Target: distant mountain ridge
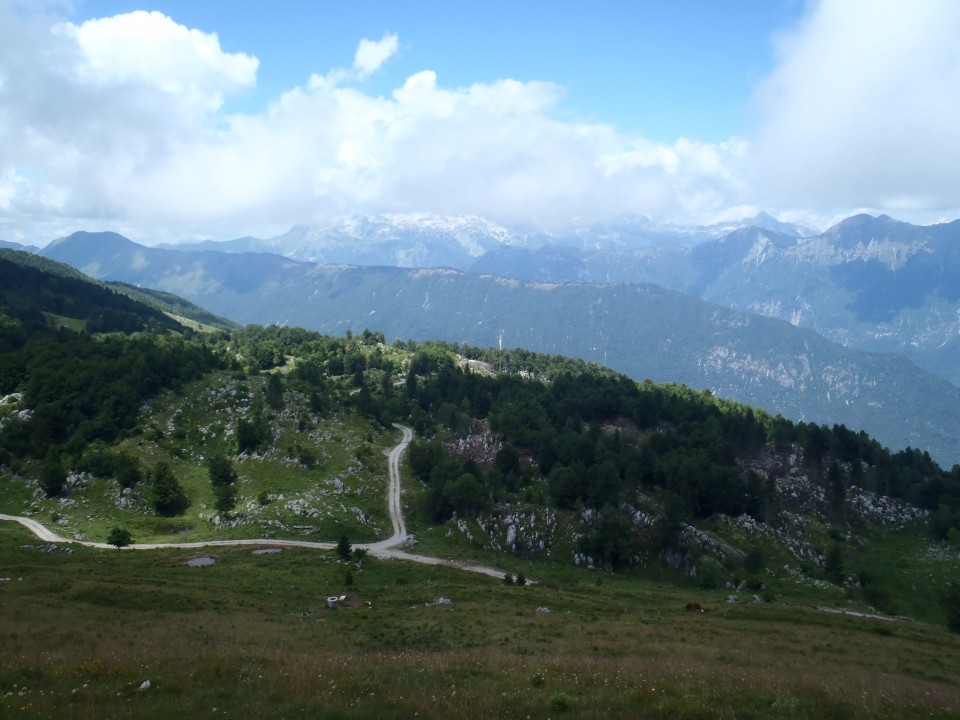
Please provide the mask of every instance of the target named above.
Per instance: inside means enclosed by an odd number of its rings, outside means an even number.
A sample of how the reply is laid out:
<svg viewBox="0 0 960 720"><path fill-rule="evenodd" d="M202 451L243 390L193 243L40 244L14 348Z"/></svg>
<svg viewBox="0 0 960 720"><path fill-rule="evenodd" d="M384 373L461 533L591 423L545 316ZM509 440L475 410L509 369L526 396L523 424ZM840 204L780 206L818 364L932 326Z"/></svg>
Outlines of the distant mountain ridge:
<svg viewBox="0 0 960 720"><path fill-rule="evenodd" d="M443 269L365 268L298 263L278 256L146 248L119 236L82 233L50 245L44 253L100 278L148 286L180 295L241 323L294 325L336 334L368 328L381 331L391 339L438 339L484 346L518 347L598 361L635 378L683 383L793 418L863 429L894 448L910 446L928 450L940 463L960 462L956 439L960 434L960 389L923 371L902 358L851 351L788 323L731 310L652 285L622 284L604 285L533 283Z"/></svg>
<svg viewBox="0 0 960 720"><path fill-rule="evenodd" d="M738 228L721 237L687 247L674 244L628 250L587 252L573 248L501 248L482 256L470 267L471 271L542 282L650 282L734 309L773 317L813 330L838 343L873 352L896 352L960 387L960 221L921 227L882 216L858 215L845 220L821 234L804 238L757 227Z"/></svg>
<svg viewBox="0 0 960 720"><path fill-rule="evenodd" d="M517 227L510 228L476 216L446 216L423 213L400 213L375 216L351 216L326 225L297 225L282 235L265 239L245 237L234 240L161 245L165 249L216 250L227 252L269 252L297 260L331 264L380 265L400 267L449 267L468 271L476 259L503 248L571 247L580 250L620 250L668 244L687 246L723 236L735 229L749 226L762 227L798 236L814 232L803 227L779 221L763 212L753 218L707 226L685 226L657 223L643 216L620 217L602 223L577 225L553 232Z"/></svg>
<svg viewBox="0 0 960 720"><path fill-rule="evenodd" d="M269 252L297 260L331 264L408 267L448 267L469 272L538 282L653 283L735 309L775 317L815 331L836 342L872 352L897 352L960 387L960 221L920 227L884 216L855 215L820 233L762 214L732 223L695 227L657 224L642 216L624 217L551 234L538 231L507 228L479 218L420 215L391 215L351 218L326 227L297 226L287 233L265 241L247 237L221 243L206 242L172 248L240 252Z"/></svg>
<svg viewBox="0 0 960 720"><path fill-rule="evenodd" d="M0 249L4 249L31 252L31 253L36 252L40 249L33 246L25 246L19 243L7 241L0 239Z"/></svg>

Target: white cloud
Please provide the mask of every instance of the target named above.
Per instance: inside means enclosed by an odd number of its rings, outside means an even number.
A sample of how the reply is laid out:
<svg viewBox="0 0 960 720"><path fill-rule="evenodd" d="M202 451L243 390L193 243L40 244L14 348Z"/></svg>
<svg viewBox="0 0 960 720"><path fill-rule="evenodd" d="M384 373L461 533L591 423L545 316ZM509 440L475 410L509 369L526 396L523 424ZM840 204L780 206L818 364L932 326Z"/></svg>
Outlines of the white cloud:
<svg viewBox="0 0 960 720"><path fill-rule="evenodd" d="M621 212L644 213L669 219L698 218L722 209L728 196L741 192L725 163L740 163L742 142L712 145L683 140L668 146L622 135L610 126L558 118L563 89L553 83L505 80L459 88L443 87L433 70L413 74L388 97L374 96L348 84L351 79L375 71L399 46L396 35L359 43L353 74L336 68L282 94L262 113L225 116L220 109L224 98L255 83L256 58L222 50L216 36L191 30L158 13L133 13L36 32L33 43L19 43L32 71L31 77L0 83L0 106L9 115L0 125L0 143L21 151L0 157L0 177L28 180L2 184L7 225L45 220L42 232L83 227L139 227L141 240L194 235L223 236L283 231L293 224L354 212L419 211L480 214L499 219L551 224L574 217L587 220ZM0 50L0 79L11 79L15 52Z"/></svg>
<svg viewBox="0 0 960 720"><path fill-rule="evenodd" d="M81 81L106 86L128 83L141 84L155 88L168 95L178 96L179 102L208 113L221 108L225 94L252 88L256 82L257 58L241 53L223 53L216 35L186 28L158 12L136 11L112 17L87 21L78 26L71 23L59 24L53 28L54 35L63 35L76 43L84 60L73 68Z"/></svg>
<svg viewBox="0 0 960 720"><path fill-rule="evenodd" d="M760 202L814 208L825 214L858 206L902 213L960 208L960 76L960 4L952 0L919 0L911 3L892 0L844 0L812 4L799 28L780 39L778 68L757 88L755 100L761 117L754 149L754 182Z"/></svg>
<svg viewBox="0 0 960 720"><path fill-rule="evenodd" d="M396 34L385 33L380 41L372 41L368 39L363 39L359 42L354 59L354 69L362 80L375 72L391 57L398 51L398 38Z"/></svg>
<svg viewBox="0 0 960 720"><path fill-rule="evenodd" d="M220 237L281 232L293 225L353 212L429 212L483 215L495 220L549 225L633 212L673 222L707 222L759 207L811 222L859 207L944 214L960 204L960 126L954 121L960 110L960 55L951 31L960 26L960 3L924 1L901 7L853 0L813 5L801 25L780 42L777 68L757 90L758 126L754 134L714 144L683 138L668 144L622 133L613 126L580 120L561 109L565 89L553 83L506 80L449 88L432 69L414 73L386 96L368 94L353 82L375 72L400 46L396 34L359 44L352 69L329 69L280 95L260 113L226 115L224 100L256 84L257 58L223 49L215 35L184 27L160 13L137 12L73 25L10 12L9 2L0 1L0 237L22 237L37 244L74 229L119 229L147 241L196 235Z"/></svg>
<svg viewBox="0 0 960 720"><path fill-rule="evenodd" d="M48 233L76 223L135 222L143 209L129 203L133 187L184 147L200 138L216 138L224 97L254 86L258 61L249 55L223 52L215 35L190 30L157 13L139 12L75 24L56 22L36 11L0 2L0 177L17 177L16 184L5 183L4 206L0 221L0 236ZM163 204L163 198L152 198L153 204ZM50 238L42 235L32 239L41 242Z"/></svg>

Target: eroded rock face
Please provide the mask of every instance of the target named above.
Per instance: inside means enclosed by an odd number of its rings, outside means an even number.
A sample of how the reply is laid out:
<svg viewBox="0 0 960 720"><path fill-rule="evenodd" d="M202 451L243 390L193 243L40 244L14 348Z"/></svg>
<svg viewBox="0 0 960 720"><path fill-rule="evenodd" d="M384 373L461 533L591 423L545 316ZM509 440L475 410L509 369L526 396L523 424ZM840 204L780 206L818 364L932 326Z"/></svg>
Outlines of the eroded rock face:
<svg viewBox="0 0 960 720"><path fill-rule="evenodd" d="M455 457L461 462L472 460L484 470L488 470L492 467L497 454L503 447L503 442L493 437L488 420L475 420L466 436L445 444L445 451Z"/></svg>
<svg viewBox="0 0 960 720"><path fill-rule="evenodd" d="M507 529L506 544L512 551L514 549L515 545L517 530L515 525L511 524Z"/></svg>

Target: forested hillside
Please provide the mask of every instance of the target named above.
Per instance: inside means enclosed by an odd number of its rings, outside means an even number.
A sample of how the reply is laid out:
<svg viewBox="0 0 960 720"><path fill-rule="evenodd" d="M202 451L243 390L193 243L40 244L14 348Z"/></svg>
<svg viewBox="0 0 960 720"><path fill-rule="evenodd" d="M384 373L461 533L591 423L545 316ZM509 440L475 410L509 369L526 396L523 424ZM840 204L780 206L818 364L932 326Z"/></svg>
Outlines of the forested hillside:
<svg viewBox="0 0 960 720"><path fill-rule="evenodd" d="M190 331L157 309L110 290L64 265L23 253L0 250L0 397L5 398L0 415L0 458L19 467L20 459L50 457L53 464L61 449L78 454L91 440L112 441L135 425L140 404L162 390L173 388L214 368L219 362L204 345L190 340Z"/></svg>
<svg viewBox="0 0 960 720"><path fill-rule="evenodd" d="M903 358L851 350L787 322L734 311L652 285L539 284L479 276L442 269L323 266L295 262L275 255L196 252L144 247L113 233L77 233L50 245L43 252L105 280L119 280L177 293L242 323L304 327L334 335L370 328L393 340L442 340L473 345L518 348L577 357L601 363L633 378L685 384L798 420L836 423L867 432L893 448L921 447L942 463L952 465L960 460L956 439L960 434L960 388L925 372Z"/></svg>
<svg viewBox="0 0 960 720"><path fill-rule="evenodd" d="M893 453L866 435L844 428L794 422L680 386L640 383L585 362L518 351L483 350L438 343L400 345L412 354L401 368L385 359L375 333L356 340L338 341L295 330L249 328L236 338L251 356L301 357L288 379L308 392L320 391L329 375L349 374L356 390L353 403L379 423L397 419L412 423L421 438L410 449L410 467L424 485L423 510L435 524L452 518L507 518L517 506L586 518L575 554L608 568L645 564L669 549L697 544L686 531L699 523L716 528L730 518L755 535L738 549L718 553L724 559L740 558L764 543L763 533L795 532L787 527L797 513L817 522L794 548L794 557L822 578L839 571L840 555L848 554L858 533L873 522L890 531L922 521L934 540L955 539L960 525L960 467L943 471L927 454L910 449ZM511 550L534 558L548 555L548 544L532 533L506 542L506 531L515 520L494 532ZM488 533L498 522L481 520Z"/></svg>
<svg viewBox="0 0 960 720"><path fill-rule="evenodd" d="M254 327L198 335L163 325L164 315L99 287L40 273L15 302L6 300L0 348L0 503L5 511L53 516L76 537L100 538L112 524L134 527L134 538L305 535L325 540L342 531L367 542L388 529L377 448L393 444L391 422L412 425L418 437L407 452L410 475L404 497L415 542L431 552L575 565L603 570L748 590L772 600L796 582L835 603L842 597L883 609L943 621L941 594L956 562L949 548L960 540L960 468L942 469L925 453L910 449L892 453L862 432L792 421L678 385L643 384L590 363L520 350L492 350L445 343L386 342L382 334L370 331L338 338L296 328ZM879 548L909 553L931 574L923 589L904 593L904 569L886 565ZM117 326L95 324L111 308L118 308Z"/></svg>

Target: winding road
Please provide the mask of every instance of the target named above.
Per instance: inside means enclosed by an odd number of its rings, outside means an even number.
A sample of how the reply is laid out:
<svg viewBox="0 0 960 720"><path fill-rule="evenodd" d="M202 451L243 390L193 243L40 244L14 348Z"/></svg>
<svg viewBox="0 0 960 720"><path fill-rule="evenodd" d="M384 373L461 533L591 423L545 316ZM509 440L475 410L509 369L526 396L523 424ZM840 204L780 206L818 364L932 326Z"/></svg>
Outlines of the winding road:
<svg viewBox="0 0 960 720"><path fill-rule="evenodd" d="M387 539L372 543L357 543L352 547L366 550L371 556L383 559L394 559L436 566L451 567L502 579L504 572L495 568L406 552L396 548L408 539L402 514L400 472L399 467L400 459L413 437L412 429L402 425L394 424L402 433L402 440L388 453L388 509L394 533ZM196 549L220 546L299 547L326 550L334 550L337 543L296 540L250 538L234 540L211 540L188 542L130 544L123 550ZM104 543L64 538L30 517L0 514L0 521L9 521L19 523L41 540L48 542L79 545L92 548L115 550L114 546Z"/></svg>

